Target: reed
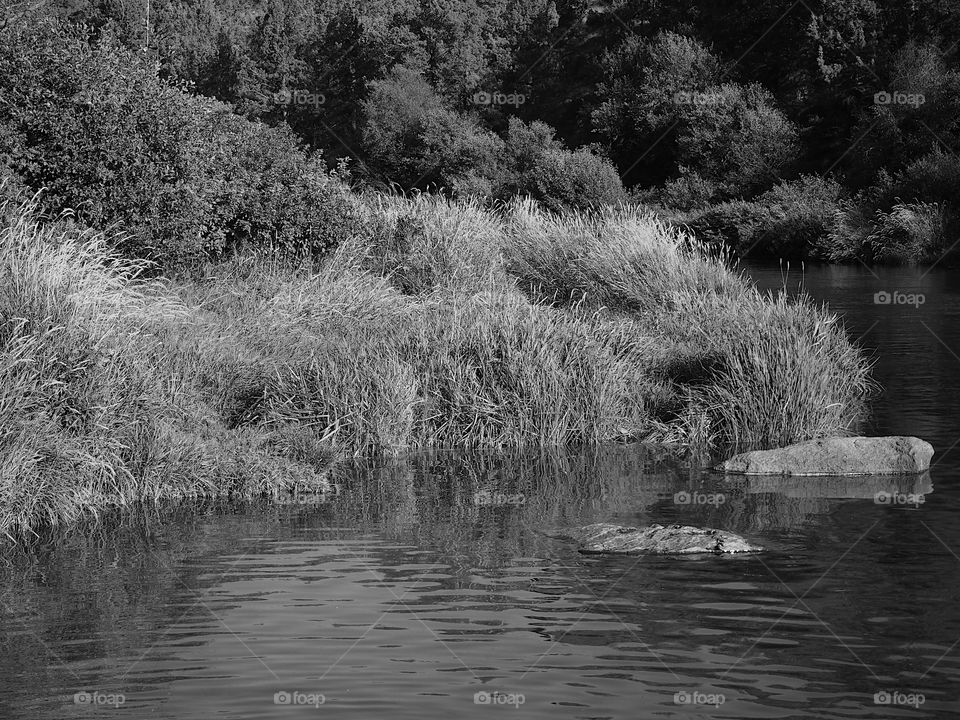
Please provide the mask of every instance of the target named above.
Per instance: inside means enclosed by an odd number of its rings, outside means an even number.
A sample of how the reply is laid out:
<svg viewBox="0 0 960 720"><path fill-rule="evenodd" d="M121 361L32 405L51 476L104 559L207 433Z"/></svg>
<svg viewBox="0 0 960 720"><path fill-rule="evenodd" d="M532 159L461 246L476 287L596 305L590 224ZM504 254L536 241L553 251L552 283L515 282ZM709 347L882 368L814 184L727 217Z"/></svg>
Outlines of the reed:
<svg viewBox="0 0 960 720"><path fill-rule="evenodd" d="M188 276L144 282L142 265L113 253L117 238L39 222L29 204L4 209L0 240L0 531L13 537L143 501L202 496L250 497L323 487L333 457L393 454L416 447L510 447L651 440L698 448L765 446L854 430L870 387L868 364L833 316L808 301L760 296L747 281L682 234L630 207L556 217L521 201L495 209L423 196L410 199L368 195L365 227L322 263L289 264L272 257L249 255L194 269Z"/></svg>

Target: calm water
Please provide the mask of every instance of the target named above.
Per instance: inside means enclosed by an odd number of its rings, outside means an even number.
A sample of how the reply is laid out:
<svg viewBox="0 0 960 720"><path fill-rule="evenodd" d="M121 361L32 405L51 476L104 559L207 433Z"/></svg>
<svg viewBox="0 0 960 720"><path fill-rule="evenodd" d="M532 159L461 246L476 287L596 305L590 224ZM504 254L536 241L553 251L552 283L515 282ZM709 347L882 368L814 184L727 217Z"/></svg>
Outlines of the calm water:
<svg viewBox="0 0 960 720"><path fill-rule="evenodd" d="M873 432L919 434L939 450L930 475L906 480L724 481L652 449L621 447L559 454L421 455L342 472L338 492L313 503L185 508L156 517L127 517L123 527L78 535L25 556L5 556L0 601L0 717L41 719L100 716L148 718L379 717L776 718L955 717L960 710L960 450L949 451L960 436L960 297L944 273L824 269L806 273L805 289L843 314L852 333L877 355L876 372L888 393L877 401ZM769 547L767 553L745 557L670 558L585 556L539 532L550 526L597 521L704 523L741 532ZM923 305L874 304L874 292L924 293ZM781 286L780 272L754 271L761 286ZM875 503L879 491L894 493L895 503Z"/></svg>

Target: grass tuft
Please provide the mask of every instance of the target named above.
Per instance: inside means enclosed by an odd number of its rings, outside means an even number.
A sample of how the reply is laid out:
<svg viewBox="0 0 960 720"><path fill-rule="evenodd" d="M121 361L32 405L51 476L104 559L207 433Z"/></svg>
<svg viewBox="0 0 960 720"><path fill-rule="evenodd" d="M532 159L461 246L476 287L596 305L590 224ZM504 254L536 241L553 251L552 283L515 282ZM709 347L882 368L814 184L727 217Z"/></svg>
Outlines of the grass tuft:
<svg viewBox="0 0 960 720"><path fill-rule="evenodd" d="M496 210L424 196L408 199L371 196L364 199L368 223L324 263L293 266L269 257L245 256L190 271L189 276L145 282L144 265L115 255L116 238L38 222L29 203L3 209L0 236L0 532L14 537L144 501L203 496L249 497L323 488L334 456L390 454L416 447L508 447L652 440L699 448L768 446L855 430L870 386L867 364L833 316L808 301L762 296L718 257L648 215L626 208L556 216L519 201Z"/></svg>

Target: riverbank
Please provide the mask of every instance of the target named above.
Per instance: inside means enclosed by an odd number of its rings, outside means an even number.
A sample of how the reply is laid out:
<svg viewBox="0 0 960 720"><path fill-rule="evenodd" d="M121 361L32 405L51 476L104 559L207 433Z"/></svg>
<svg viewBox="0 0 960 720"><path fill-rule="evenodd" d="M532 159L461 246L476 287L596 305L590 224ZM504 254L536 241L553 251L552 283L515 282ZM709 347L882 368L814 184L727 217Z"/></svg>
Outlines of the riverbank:
<svg viewBox="0 0 960 720"><path fill-rule="evenodd" d="M661 442L689 448L767 446L851 430L861 419L869 385L868 364L833 316L808 302L761 296L749 283L675 230L636 210L608 210L595 215L551 215L519 201L498 211L424 196L409 200L370 194L361 198L364 226L324 260L296 266L262 255L243 255L169 278L144 280L144 263L123 259L110 250L117 238L41 223L28 206L6 207L0 242L0 532L15 537L142 501L199 496L257 497L322 488L325 471L337 456L388 454L415 447L505 447L629 441Z"/></svg>

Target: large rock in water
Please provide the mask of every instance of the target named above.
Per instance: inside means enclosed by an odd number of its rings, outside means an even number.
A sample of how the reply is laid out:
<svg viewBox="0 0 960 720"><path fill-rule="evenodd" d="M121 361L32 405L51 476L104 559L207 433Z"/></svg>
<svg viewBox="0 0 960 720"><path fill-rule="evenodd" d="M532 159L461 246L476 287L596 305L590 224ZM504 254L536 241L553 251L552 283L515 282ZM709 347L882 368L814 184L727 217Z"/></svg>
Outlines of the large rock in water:
<svg viewBox="0 0 960 720"><path fill-rule="evenodd" d="M580 551L586 553L649 553L653 554L736 553L762 551L761 547L754 546L738 535L720 530L678 525L667 526L655 525L645 528L626 527L605 523L599 523L590 525L547 532L550 537L578 542Z"/></svg>
<svg viewBox="0 0 960 720"><path fill-rule="evenodd" d="M884 437L858 437L818 439L771 450L746 452L735 456L716 466L715 470L729 473L753 475L796 475L819 476L842 475L894 475L917 474L927 470L934 450L930 444L916 437L902 436Z"/></svg>

